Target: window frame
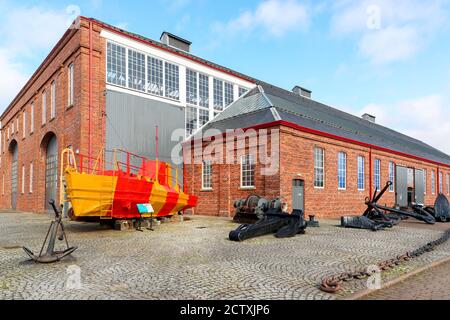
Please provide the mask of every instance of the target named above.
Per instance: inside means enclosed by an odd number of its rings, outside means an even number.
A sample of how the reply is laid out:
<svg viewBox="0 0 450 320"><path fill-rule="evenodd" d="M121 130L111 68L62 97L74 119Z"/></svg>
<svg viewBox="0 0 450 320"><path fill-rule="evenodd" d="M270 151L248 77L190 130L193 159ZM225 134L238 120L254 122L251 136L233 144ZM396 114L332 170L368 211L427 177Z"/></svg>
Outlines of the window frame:
<svg viewBox="0 0 450 320"><path fill-rule="evenodd" d="M373 186L376 190L381 191L381 160L379 159L374 159L374 171L373 175L374 181L374 186ZM377 165L378 163L378 167Z"/></svg>
<svg viewBox="0 0 450 320"><path fill-rule="evenodd" d="M427 193L427 169L421 169L423 170L423 174L424 182L423 180L424 186L424 195L428 194Z"/></svg>
<svg viewBox="0 0 450 320"><path fill-rule="evenodd" d="M53 80L51 84L51 99L50 104L51 102L50 109L50 120L52 120L56 118L56 80Z"/></svg>
<svg viewBox="0 0 450 320"><path fill-rule="evenodd" d="M30 165L30 171L29 175L30 173L29 182L29 193L32 194L33 192L33 174L34 174L33 170L34 170L33 166L33 162L31 160Z"/></svg>
<svg viewBox="0 0 450 320"><path fill-rule="evenodd" d="M364 191L366 190L366 186L365 181L366 183L365 176L365 172L366 168L365 163L365 157L360 155L358 156L357 157L357 190L360 191ZM362 185L362 188L359 187Z"/></svg>
<svg viewBox="0 0 450 320"><path fill-rule="evenodd" d="M395 190L395 168L396 166L394 162L392 161L390 161L389 164L389 169L388 176L389 174L389 179L392 183L389 188L389 192L393 193Z"/></svg>
<svg viewBox="0 0 450 320"><path fill-rule="evenodd" d="M246 155L241 155L240 160L240 188L243 189L255 189L256 187L256 165L254 161L254 158L252 154L244 154ZM244 185L244 180L248 180L249 179L244 179L244 175L248 174L249 172L250 174L250 182L254 182L253 183L252 185ZM246 168L244 169L244 159L246 159L245 164L248 165L247 162L249 162L250 169Z"/></svg>
<svg viewBox="0 0 450 320"><path fill-rule="evenodd" d="M25 179L26 173L25 166L26 165L22 164L22 174L21 189L21 193L22 195L25 194Z"/></svg>
<svg viewBox="0 0 450 320"><path fill-rule="evenodd" d="M68 65L68 83L67 87L68 91L67 108L73 107L74 105L74 62L73 62Z"/></svg>
<svg viewBox="0 0 450 320"><path fill-rule="evenodd" d="M347 188L347 155L345 152L341 151L342 152L338 152L338 190L346 190ZM343 187L341 184L342 180L344 182ZM343 158L340 157L343 156Z"/></svg>
<svg viewBox="0 0 450 320"><path fill-rule="evenodd" d="M30 112L30 136L34 131L34 119L35 103L33 102L31 103Z"/></svg>
<svg viewBox="0 0 450 320"><path fill-rule="evenodd" d="M25 139L26 137L26 110L24 110L22 115L23 127L23 133L22 138Z"/></svg>
<svg viewBox="0 0 450 320"><path fill-rule="evenodd" d="M439 184L438 186L439 190L438 194L442 193L443 195L444 191L444 185L443 178L444 180L444 175L442 171L439 171L438 175L439 179Z"/></svg>
<svg viewBox="0 0 450 320"><path fill-rule="evenodd" d="M213 190L213 172L212 161L203 160L202 163L202 191L209 191ZM205 168L209 168L210 169L206 172L205 173ZM208 181L205 180L205 177L209 177L208 180ZM206 183L204 182L209 182L209 187Z"/></svg>
<svg viewBox="0 0 450 320"><path fill-rule="evenodd" d="M436 174L434 170L431 170L431 194L434 195L436 194Z"/></svg>
<svg viewBox="0 0 450 320"><path fill-rule="evenodd" d="M314 188L317 189L324 189L325 187L325 149L317 146L315 146L314 149ZM322 167L318 167L317 164L317 155L316 151L319 151L319 149L322 153ZM321 182L319 181L317 173L319 172L316 170L322 170L322 176L321 185L318 185L317 182Z"/></svg>
<svg viewBox="0 0 450 320"><path fill-rule="evenodd" d="M46 124L47 102L47 94L46 90L43 90L42 94L41 109L41 124L42 126Z"/></svg>

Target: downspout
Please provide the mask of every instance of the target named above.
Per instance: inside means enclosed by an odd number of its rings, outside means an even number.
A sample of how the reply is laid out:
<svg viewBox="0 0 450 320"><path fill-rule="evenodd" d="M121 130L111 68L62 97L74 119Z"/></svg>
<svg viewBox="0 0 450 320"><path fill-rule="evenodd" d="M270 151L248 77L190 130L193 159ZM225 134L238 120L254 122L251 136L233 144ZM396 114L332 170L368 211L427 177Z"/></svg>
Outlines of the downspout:
<svg viewBox="0 0 450 320"><path fill-rule="evenodd" d="M91 165L92 151L92 146L91 148L92 143L91 130L91 118L92 96L92 56L93 52L92 47L92 21L89 21L89 76L88 83L89 81L88 87L89 85L88 92L88 148L89 166Z"/></svg>
<svg viewBox="0 0 450 320"><path fill-rule="evenodd" d="M372 191L373 187L372 182L372 148L370 148L369 151L369 198L373 197L372 196Z"/></svg>

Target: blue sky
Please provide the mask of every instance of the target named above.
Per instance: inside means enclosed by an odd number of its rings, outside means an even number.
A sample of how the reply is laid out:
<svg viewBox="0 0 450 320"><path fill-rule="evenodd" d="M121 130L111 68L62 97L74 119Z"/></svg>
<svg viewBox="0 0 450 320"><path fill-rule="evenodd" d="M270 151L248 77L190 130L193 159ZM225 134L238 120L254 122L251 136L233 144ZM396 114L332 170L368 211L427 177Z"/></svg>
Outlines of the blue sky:
<svg viewBox="0 0 450 320"><path fill-rule="evenodd" d="M191 40L193 53L202 57L289 90L297 84L312 90L314 99L358 115L367 112L377 115L377 122L418 138L450 154L450 1L438 0L423 1L419 0L338 0L334 1L266 0L231 1L192 0L114 1L97 0L75 1L18 1L0 0L0 69L2 76L0 82L0 112L4 109L64 32L69 22L79 14L95 18L157 40L164 29Z"/></svg>

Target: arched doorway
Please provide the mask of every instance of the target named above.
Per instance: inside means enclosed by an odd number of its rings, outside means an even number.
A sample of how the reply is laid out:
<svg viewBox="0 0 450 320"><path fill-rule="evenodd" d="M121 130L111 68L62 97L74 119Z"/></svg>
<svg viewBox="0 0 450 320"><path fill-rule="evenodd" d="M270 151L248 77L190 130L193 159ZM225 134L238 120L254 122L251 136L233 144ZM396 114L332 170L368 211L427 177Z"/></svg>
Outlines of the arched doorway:
<svg viewBox="0 0 450 320"><path fill-rule="evenodd" d="M52 207L49 203L50 200L54 200L58 203L58 150L57 139L56 135L52 133L48 133L44 138L41 144L41 148L45 151L45 209L48 211L52 211Z"/></svg>
<svg viewBox="0 0 450 320"><path fill-rule="evenodd" d="M18 209L17 208L17 199L18 177L18 144L16 140L14 140L10 143L9 150L10 152L12 157L11 166L11 208L14 210Z"/></svg>

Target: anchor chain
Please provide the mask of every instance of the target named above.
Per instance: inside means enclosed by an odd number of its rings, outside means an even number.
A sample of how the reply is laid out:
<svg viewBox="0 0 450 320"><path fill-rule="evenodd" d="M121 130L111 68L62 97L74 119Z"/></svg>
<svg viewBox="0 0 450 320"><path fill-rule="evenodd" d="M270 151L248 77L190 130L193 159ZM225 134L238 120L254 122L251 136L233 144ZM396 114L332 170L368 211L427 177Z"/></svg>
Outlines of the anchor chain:
<svg viewBox="0 0 450 320"><path fill-rule="evenodd" d="M382 271L389 270L402 263L418 257L428 252L433 251L436 247L445 243L450 239L450 229L447 229L440 238L424 245L413 251L407 252L394 258L381 261L376 266ZM336 293L342 289L342 283L350 281L354 279L363 279L371 276L376 273L376 270L369 270L367 267L365 270L356 272L346 272L324 278L319 289L328 293Z"/></svg>

